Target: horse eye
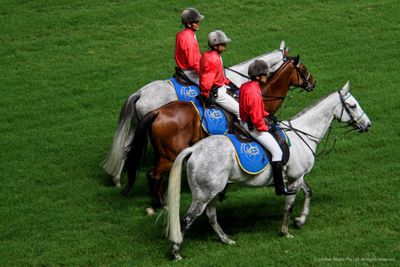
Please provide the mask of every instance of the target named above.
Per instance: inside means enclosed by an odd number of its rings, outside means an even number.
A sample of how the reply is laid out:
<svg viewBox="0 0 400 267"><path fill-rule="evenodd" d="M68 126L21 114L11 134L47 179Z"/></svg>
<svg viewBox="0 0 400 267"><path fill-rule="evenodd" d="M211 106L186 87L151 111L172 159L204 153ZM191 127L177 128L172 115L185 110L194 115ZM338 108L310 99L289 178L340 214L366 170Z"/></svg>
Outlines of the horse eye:
<svg viewBox="0 0 400 267"><path fill-rule="evenodd" d="M355 109L356 108L356 104L350 104L349 106L350 108Z"/></svg>

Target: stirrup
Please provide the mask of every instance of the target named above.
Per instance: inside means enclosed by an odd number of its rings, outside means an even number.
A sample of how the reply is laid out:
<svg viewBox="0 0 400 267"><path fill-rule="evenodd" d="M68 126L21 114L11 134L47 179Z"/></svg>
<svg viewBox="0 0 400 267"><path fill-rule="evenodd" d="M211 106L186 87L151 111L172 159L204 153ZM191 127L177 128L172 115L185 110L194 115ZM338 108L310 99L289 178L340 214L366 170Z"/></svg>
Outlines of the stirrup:
<svg viewBox="0 0 400 267"><path fill-rule="evenodd" d="M283 187L277 190L275 190L276 195L293 195L297 194L297 191L295 190L290 190L286 187Z"/></svg>

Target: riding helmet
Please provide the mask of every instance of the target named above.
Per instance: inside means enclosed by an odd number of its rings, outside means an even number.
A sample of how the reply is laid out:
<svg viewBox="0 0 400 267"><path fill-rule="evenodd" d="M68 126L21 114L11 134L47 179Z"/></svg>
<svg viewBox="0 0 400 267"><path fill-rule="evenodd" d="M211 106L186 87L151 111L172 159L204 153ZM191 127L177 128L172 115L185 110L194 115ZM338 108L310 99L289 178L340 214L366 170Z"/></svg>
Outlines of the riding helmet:
<svg viewBox="0 0 400 267"><path fill-rule="evenodd" d="M188 8L184 10L181 15L182 23L185 24L201 21L203 18L204 20L204 16L200 14L198 10L194 8Z"/></svg>

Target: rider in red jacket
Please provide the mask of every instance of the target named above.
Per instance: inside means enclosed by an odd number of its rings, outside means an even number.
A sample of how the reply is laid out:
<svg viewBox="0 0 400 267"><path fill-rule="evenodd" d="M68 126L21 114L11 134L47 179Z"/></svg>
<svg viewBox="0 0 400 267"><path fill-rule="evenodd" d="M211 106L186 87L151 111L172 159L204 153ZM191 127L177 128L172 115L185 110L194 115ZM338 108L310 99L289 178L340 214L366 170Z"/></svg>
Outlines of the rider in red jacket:
<svg viewBox="0 0 400 267"><path fill-rule="evenodd" d="M199 30L200 26L200 21L205 18L194 8L188 8L183 11L181 15L182 23L185 27L185 29L177 33L176 37L175 48L175 61L178 68L180 68L191 81L198 85L199 84L200 62L201 55L195 32Z"/></svg>
<svg viewBox="0 0 400 267"><path fill-rule="evenodd" d="M282 174L282 151L279 145L271 133L268 132L269 128L264 119L269 116L269 113L264 110L264 106L261 94L261 84L265 84L267 80L268 67L267 63L261 60L256 60L249 65L248 74L252 80L242 85L240 89L239 100L241 124L250 134L256 140L271 153L272 157L271 163L276 195L291 195L297 192L289 190L284 184Z"/></svg>
<svg viewBox="0 0 400 267"><path fill-rule="evenodd" d="M221 54L225 51L227 43L231 41L224 32L217 30L212 32L208 36L208 45L210 50L202 54L200 62L200 85L201 95L203 99L207 100L211 97L213 97L216 103L224 109L234 114L239 118L239 105L234 98L227 94L227 88L225 85L229 83L224 74L223 64Z"/></svg>

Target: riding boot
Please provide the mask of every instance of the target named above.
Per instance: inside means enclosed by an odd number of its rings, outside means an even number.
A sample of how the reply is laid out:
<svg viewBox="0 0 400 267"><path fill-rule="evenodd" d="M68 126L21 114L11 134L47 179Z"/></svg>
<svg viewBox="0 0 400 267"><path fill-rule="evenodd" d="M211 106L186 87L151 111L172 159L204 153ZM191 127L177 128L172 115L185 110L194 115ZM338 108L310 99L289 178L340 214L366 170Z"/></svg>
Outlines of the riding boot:
<svg viewBox="0 0 400 267"><path fill-rule="evenodd" d="M273 178L275 187L275 191L276 195L292 195L297 193L297 191L293 190L288 190L290 189L286 188L283 182L282 169L282 161L274 161L276 162L272 162Z"/></svg>

